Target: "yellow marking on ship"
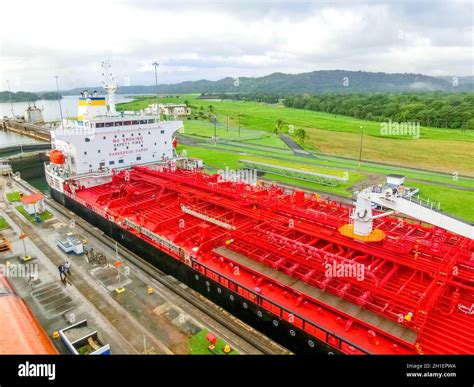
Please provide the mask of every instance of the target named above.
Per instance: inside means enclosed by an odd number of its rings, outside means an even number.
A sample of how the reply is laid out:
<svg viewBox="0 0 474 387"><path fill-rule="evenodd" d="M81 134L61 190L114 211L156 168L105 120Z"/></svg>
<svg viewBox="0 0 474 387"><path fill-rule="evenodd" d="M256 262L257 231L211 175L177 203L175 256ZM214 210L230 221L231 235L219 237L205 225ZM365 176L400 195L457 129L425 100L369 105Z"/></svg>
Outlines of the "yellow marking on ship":
<svg viewBox="0 0 474 387"><path fill-rule="evenodd" d="M79 106L105 106L106 104L106 103L105 99L101 99L99 100L79 100Z"/></svg>

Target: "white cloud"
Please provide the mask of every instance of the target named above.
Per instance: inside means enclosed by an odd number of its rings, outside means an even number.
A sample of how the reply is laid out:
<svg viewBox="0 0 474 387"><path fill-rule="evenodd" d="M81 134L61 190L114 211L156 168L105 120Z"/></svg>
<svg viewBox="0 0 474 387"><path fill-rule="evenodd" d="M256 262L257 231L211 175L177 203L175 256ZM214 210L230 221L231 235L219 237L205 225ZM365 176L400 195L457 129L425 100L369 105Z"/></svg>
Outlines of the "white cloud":
<svg viewBox="0 0 474 387"><path fill-rule="evenodd" d="M127 79L132 84L151 84L154 80L152 61L156 59L160 62L160 82L167 83L206 78L217 79L227 76L260 76L276 71L292 73L322 69L337 69L467 75L472 74L472 21L467 15L473 9L470 2L453 2L448 5L438 2L340 2L307 3L270 1L257 4L247 1L236 3L228 1L213 2L185 1L178 2L91 0L74 2L48 0L38 1L15 0L2 4L2 14L19 16L2 18L0 56L0 90L5 88L5 80L10 78L12 89L35 90L54 89L54 75L59 75L62 88L100 84L100 61L110 59L119 79Z"/></svg>

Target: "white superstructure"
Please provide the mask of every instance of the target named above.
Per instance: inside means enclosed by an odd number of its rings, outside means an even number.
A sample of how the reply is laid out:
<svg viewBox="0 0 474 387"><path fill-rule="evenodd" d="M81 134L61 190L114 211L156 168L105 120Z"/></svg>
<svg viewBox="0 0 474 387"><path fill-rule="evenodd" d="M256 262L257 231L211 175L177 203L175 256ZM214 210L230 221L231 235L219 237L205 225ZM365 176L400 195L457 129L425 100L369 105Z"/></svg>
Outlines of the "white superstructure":
<svg viewBox="0 0 474 387"><path fill-rule="evenodd" d="M44 118L42 112L43 108L36 107L36 105L32 105L34 106L28 106L28 107L25 112L24 118L26 123L37 124L44 124Z"/></svg>
<svg viewBox="0 0 474 387"><path fill-rule="evenodd" d="M166 162L176 157L174 146L174 134L183 127L182 121L160 121L159 115L145 114L136 115L120 113L115 110L115 93L117 86L115 79L110 72L110 65L105 61L102 65L104 78L103 87L108 93L108 104L105 97L98 96L96 92L90 93L85 91L79 99L78 116L76 120L64 120L60 126L51 133L52 150L51 155L51 163L46 165L46 175L49 186L63 193L64 181L71 178L85 186L90 186L103 183L111 178L114 170L129 168L134 165Z"/></svg>

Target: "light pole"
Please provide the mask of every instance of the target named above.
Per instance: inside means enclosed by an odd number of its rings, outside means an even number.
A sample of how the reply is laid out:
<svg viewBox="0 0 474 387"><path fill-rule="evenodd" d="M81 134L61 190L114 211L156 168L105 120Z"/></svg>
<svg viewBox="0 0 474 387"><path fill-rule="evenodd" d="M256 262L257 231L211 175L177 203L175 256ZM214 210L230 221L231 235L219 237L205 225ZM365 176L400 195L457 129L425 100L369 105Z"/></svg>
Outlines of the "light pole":
<svg viewBox="0 0 474 387"><path fill-rule="evenodd" d="M160 64L156 61L155 60L152 64L155 68L155 84L156 100L156 104L157 114L159 114L158 101L158 91L157 74L157 69L159 65Z"/></svg>
<svg viewBox="0 0 474 387"><path fill-rule="evenodd" d="M61 100L59 92L58 80L58 76L56 74L55 76L57 92L57 95L59 107L61 121L61 125L63 122L63 116L62 111Z"/></svg>
<svg viewBox="0 0 474 387"><path fill-rule="evenodd" d="M359 164L358 162L359 168L361 165L362 148L363 144L363 133L364 127L362 126L360 126L361 131L360 142L359 160Z"/></svg>
<svg viewBox="0 0 474 387"><path fill-rule="evenodd" d="M13 108L12 95L10 88L10 84L9 80L6 81L7 83L9 93L10 105L11 105L12 119L15 119L14 110Z"/></svg>

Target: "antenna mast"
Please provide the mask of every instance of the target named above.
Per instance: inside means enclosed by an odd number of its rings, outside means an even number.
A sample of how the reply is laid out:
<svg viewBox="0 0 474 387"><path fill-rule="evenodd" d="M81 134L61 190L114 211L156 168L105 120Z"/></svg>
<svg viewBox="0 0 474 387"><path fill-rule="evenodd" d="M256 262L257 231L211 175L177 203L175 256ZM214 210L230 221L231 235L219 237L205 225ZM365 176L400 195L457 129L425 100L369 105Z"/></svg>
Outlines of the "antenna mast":
<svg viewBox="0 0 474 387"><path fill-rule="evenodd" d="M115 108L115 93L118 87L118 84L115 77L110 71L110 64L108 60L102 62L103 74L102 72L103 78L102 82L104 90L106 90L108 94L109 115L114 116L118 114Z"/></svg>
<svg viewBox="0 0 474 387"><path fill-rule="evenodd" d="M56 82L57 94L58 101L60 114L61 121L61 125L63 125L63 117L61 103L61 97L59 93L58 78L58 77L59 76L55 75Z"/></svg>
<svg viewBox="0 0 474 387"><path fill-rule="evenodd" d="M158 87L157 76L157 69L159 65L160 64L156 61L155 61L151 64L154 66L155 70L155 82L156 100L156 111L158 116L160 116L159 103Z"/></svg>

